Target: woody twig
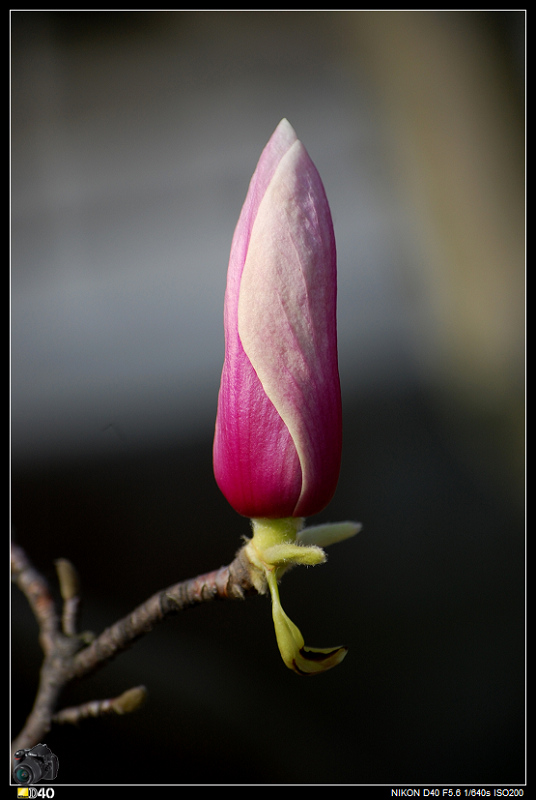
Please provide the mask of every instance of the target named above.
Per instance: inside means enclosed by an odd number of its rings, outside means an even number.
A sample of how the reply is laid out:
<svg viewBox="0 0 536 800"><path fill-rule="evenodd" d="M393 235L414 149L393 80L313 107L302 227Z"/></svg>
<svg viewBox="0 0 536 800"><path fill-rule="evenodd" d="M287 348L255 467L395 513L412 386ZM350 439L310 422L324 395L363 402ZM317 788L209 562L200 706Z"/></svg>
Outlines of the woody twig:
<svg viewBox="0 0 536 800"><path fill-rule="evenodd" d="M183 610L218 599L240 599L257 592L251 581L249 565L241 550L230 564L219 569L176 584L156 593L125 617L106 629L98 636L77 632L77 619L80 602L79 582L74 566L64 558L56 562L56 566L63 605L61 616L58 612L47 581L33 566L20 546L13 544L11 553L12 579L27 598L39 625L39 639L44 655L37 695L31 712L22 730L12 744L12 751L31 747L42 740L53 724L77 723L86 718L112 713L120 714L129 713L139 707L145 699L145 686L136 687L113 699L89 701L76 707L57 710L61 693L66 685L91 673L106 664L165 619Z"/></svg>

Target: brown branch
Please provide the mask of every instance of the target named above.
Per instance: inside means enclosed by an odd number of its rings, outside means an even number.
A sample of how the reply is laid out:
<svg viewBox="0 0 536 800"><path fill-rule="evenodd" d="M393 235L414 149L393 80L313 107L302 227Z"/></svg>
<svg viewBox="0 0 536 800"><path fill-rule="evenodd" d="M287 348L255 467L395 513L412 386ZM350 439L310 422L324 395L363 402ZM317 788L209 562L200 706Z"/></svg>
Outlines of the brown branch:
<svg viewBox="0 0 536 800"><path fill-rule="evenodd" d="M249 576L248 562L244 559L240 551L234 561L229 565L219 569L179 583L155 594L128 615L107 629L87 647L76 655L73 661L73 677L82 677L102 666L131 645L134 641L152 630L156 624L181 611L217 599L242 599L247 595L256 593Z"/></svg>
<svg viewBox="0 0 536 800"><path fill-rule="evenodd" d="M53 646L54 639L58 631L59 622L55 606L47 581L31 564L22 548L12 542L11 549L11 568L12 580L25 595L38 623L40 644L45 654L49 652Z"/></svg>
<svg viewBox="0 0 536 800"><path fill-rule="evenodd" d="M73 566L63 559L56 563L63 604L61 623L46 580L29 562L22 548L12 544L12 578L26 596L39 624L39 639L45 656L40 674L40 681L34 705L23 729L12 745L13 752L19 749L31 747L43 739L53 723L77 722L89 716L98 716L106 712L125 713L139 706L141 687L126 692L112 700L94 701L72 708L56 712L59 697L65 686L73 680L87 675L104 665L168 617L188 608L218 599L240 599L257 592L252 583L249 563L241 550L230 565L176 584L155 594L88 644L88 634L76 634L76 618L80 600L77 576Z"/></svg>

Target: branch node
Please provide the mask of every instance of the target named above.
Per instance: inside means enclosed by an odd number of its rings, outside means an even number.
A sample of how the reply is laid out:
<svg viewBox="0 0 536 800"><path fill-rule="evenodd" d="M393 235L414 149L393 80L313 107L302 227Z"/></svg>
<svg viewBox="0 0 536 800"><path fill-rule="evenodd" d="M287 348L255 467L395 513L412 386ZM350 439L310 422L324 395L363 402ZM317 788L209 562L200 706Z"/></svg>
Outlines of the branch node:
<svg viewBox="0 0 536 800"><path fill-rule="evenodd" d="M45 655L40 678L40 684L33 708L23 730L13 744L14 750L31 747L38 742L49 729L51 722L76 724L84 718L101 716L110 713L121 714L130 713L140 707L145 699L146 689L141 686L128 690L116 698L92 701L54 713L62 689L73 679L83 677L103 666L160 622L179 611L219 599L241 599L258 592L252 581L252 568L243 547L229 565L178 583L154 594L124 618L116 622L96 637L90 632L76 633L76 621L79 602L79 582L75 568L67 559L57 559L56 567L63 604L61 627L53 600L45 579L29 562L22 548L12 545L12 567L13 579L26 596L39 623L40 639Z"/></svg>

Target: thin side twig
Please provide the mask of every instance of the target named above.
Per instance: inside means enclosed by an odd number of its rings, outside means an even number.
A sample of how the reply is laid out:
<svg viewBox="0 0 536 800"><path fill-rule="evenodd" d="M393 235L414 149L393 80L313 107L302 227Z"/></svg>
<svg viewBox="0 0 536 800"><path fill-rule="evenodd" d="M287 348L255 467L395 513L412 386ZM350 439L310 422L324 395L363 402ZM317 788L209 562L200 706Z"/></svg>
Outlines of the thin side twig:
<svg viewBox="0 0 536 800"><path fill-rule="evenodd" d="M53 715L52 722L56 724L77 724L84 719L92 717L98 717L110 714L121 714L130 713L140 707L145 700L146 694L146 690L144 686L139 686L128 690L122 693L119 697L102 700L98 700L90 701L74 707L65 708Z"/></svg>
<svg viewBox="0 0 536 800"><path fill-rule="evenodd" d="M45 655L52 649L54 640L59 628L59 620L53 598L47 580L32 566L21 546L11 543L11 574L12 580L26 597L35 617L39 627L39 641Z"/></svg>
<svg viewBox="0 0 536 800"><path fill-rule="evenodd" d="M77 624L80 602L80 592L78 575L74 566L71 562L66 559L57 559L55 563L59 582L60 590L63 602L62 625L62 629L65 634L69 636L76 635Z"/></svg>
<svg viewBox="0 0 536 800"><path fill-rule="evenodd" d="M39 624L39 638L44 654L37 694L32 710L21 732L12 744L12 751L33 746L43 739L53 723L74 723L91 716L99 716L106 713L129 713L141 704L143 686L128 690L115 699L91 701L72 708L57 710L59 698L64 687L73 680L81 678L101 667L153 629L155 625L185 609L215 600L240 599L257 592L251 581L249 563L241 550L230 564L219 569L178 583L156 593L128 615L105 630L89 644L87 634L76 634L77 614L80 602L78 580L73 566L63 559L56 563L63 603L63 614L59 616L46 580L30 563L21 547L12 544L12 578L27 598Z"/></svg>

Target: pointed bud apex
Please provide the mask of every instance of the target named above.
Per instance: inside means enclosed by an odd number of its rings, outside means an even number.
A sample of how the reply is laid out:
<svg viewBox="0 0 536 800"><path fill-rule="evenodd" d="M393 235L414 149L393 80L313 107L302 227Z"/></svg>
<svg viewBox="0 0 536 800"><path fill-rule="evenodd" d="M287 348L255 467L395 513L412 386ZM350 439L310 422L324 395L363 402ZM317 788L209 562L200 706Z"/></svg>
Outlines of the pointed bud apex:
<svg viewBox="0 0 536 800"><path fill-rule="evenodd" d="M115 712L120 715L133 712L142 706L146 699L147 691L144 686L138 686L125 691L118 697L112 701L112 707Z"/></svg>
<svg viewBox="0 0 536 800"><path fill-rule="evenodd" d="M78 574L73 564L66 559L59 558L55 562L56 570L59 582L61 596L64 601L71 600L77 596L79 592L79 581Z"/></svg>

